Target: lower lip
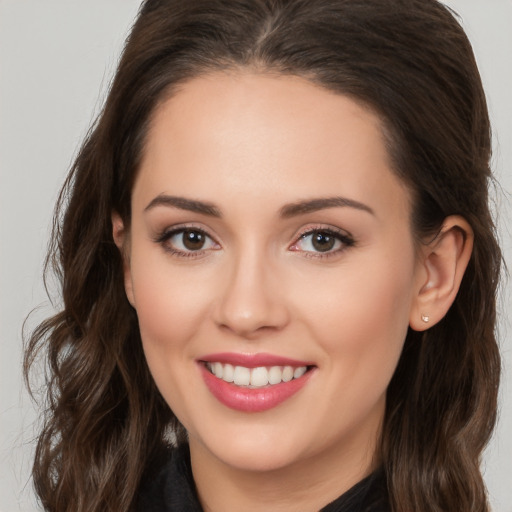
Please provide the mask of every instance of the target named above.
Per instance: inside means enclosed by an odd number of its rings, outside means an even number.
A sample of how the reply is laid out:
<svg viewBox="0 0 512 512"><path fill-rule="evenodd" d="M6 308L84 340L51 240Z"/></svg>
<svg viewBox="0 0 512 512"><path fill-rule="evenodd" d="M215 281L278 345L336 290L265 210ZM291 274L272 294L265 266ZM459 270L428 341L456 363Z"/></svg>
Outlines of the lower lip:
<svg viewBox="0 0 512 512"><path fill-rule="evenodd" d="M200 366L203 378L208 388L214 397L224 405L232 409L244 412L262 412L274 408L292 396L304 387L313 372L312 370L307 371L304 375L291 381L260 388L248 388L236 386L235 384L226 382L212 374L201 362Z"/></svg>

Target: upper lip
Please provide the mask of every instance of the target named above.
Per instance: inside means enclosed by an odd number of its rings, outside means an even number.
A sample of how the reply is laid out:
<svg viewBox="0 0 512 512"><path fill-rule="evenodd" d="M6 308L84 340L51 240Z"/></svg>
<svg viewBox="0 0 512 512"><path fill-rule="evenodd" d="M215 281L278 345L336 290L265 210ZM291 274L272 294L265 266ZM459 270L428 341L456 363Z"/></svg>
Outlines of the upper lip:
<svg viewBox="0 0 512 512"><path fill-rule="evenodd" d="M198 361L205 362L219 362L225 364L230 364L234 366L242 366L248 368L280 366L290 366L294 367L313 366L315 365L309 361L302 361L282 356L265 353L255 353L251 354L247 353L229 353L219 353L209 354L198 358Z"/></svg>

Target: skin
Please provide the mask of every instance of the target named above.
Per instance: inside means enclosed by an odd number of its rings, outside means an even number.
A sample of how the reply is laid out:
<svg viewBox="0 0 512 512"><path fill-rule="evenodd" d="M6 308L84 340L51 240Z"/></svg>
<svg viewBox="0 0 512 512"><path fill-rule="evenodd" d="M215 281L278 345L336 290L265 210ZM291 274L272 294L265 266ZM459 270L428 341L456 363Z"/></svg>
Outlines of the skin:
<svg viewBox="0 0 512 512"><path fill-rule="evenodd" d="M155 110L142 163L133 189L131 231L126 233L118 216L114 215L114 238L126 255L125 276L127 296L137 312L146 359L159 390L189 433L193 475L205 510L287 511L318 510L367 475L379 464L377 447L384 415L386 389L397 364L409 325L422 329L421 315L425 306L433 324L453 300L461 265L439 265L445 252L454 262L467 254L459 218L446 223L438 244L419 251L410 227L411 194L392 172L377 116L348 98L327 91L303 79L241 72L219 73L191 80ZM299 392L275 408L255 414L228 409L210 393L201 376L198 357L220 352L253 354L263 352L314 363L315 367L307 384ZM283 207L308 199L344 197L367 207L339 206L282 216ZM209 235L203 250L183 252L180 234L162 241L162 233L180 227L199 229ZM302 234L314 229L339 231L344 238L329 252L320 254ZM164 194L213 204L220 217L194 212L168 204L154 204Z"/></svg>

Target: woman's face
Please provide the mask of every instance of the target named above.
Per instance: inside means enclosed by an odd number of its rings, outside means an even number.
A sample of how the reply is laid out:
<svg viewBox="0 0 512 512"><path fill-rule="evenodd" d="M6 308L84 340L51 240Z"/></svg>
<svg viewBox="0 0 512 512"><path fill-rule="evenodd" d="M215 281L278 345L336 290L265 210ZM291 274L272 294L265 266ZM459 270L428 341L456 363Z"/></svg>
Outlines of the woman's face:
<svg viewBox="0 0 512 512"><path fill-rule="evenodd" d="M321 462L323 468L341 461L364 472L370 467L384 415L386 389L400 357L420 279L410 224L410 195L392 171L377 117L347 97L332 93L299 78L246 73L219 73L192 80L157 108L149 132L143 160L132 194L132 225L124 243L127 249L126 290L137 312L145 352L150 370L162 395L189 433L193 461L211 458L232 468L261 471Z"/></svg>

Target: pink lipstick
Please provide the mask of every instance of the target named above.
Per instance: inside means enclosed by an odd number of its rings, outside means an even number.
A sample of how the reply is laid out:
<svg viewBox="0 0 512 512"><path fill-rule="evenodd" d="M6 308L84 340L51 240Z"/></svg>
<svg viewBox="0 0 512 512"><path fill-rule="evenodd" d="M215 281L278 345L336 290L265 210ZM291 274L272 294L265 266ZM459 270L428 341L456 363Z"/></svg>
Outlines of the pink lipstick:
<svg viewBox="0 0 512 512"><path fill-rule="evenodd" d="M208 355L198 359L199 365L203 379L210 392L223 404L232 409L247 412L261 412L277 406L295 394L306 385L316 366L308 361L302 361L264 353L254 354L218 353Z"/></svg>

